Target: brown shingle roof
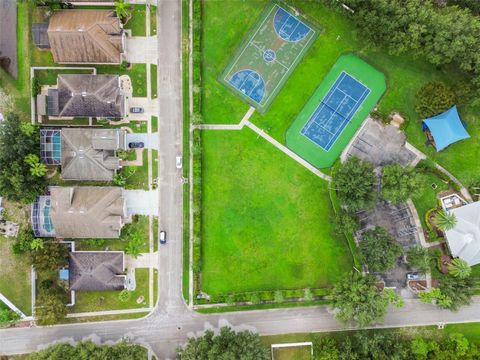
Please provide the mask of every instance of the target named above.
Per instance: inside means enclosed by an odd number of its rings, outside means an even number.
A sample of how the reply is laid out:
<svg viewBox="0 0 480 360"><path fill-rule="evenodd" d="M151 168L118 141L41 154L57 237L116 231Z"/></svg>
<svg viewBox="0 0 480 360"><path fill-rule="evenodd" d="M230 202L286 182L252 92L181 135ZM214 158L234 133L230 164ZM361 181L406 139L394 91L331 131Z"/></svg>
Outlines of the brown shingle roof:
<svg viewBox="0 0 480 360"><path fill-rule="evenodd" d="M100 290L121 290L125 288L125 276L121 275L124 271L123 252L71 252L69 255L69 285L71 290L91 291Z"/></svg>
<svg viewBox="0 0 480 360"><path fill-rule="evenodd" d="M122 193L123 188L117 187L58 187L54 186L49 188L51 196L51 213L50 213L56 236L66 238L118 238L122 228L129 218L126 212L126 201Z"/></svg>
<svg viewBox="0 0 480 360"><path fill-rule="evenodd" d="M63 128L61 132L61 154L62 178L68 180L86 180L111 181L116 170L120 169L120 159L115 155L115 151L121 149L125 149L125 138L126 134L124 130L116 129L96 129L74 128Z"/></svg>
<svg viewBox="0 0 480 360"><path fill-rule="evenodd" d="M58 63L120 63L123 50L123 43L122 39L124 35L121 23L113 10L61 10L55 12L51 17L48 29L48 37L54 61Z"/></svg>

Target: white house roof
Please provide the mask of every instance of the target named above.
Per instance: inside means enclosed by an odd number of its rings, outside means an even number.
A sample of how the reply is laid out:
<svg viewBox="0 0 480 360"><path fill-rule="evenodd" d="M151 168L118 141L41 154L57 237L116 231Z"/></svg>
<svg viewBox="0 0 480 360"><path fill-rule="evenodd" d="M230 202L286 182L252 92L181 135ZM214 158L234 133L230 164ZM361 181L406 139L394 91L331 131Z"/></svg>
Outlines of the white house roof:
<svg viewBox="0 0 480 360"><path fill-rule="evenodd" d="M446 236L449 247L453 256L456 257L458 256L472 266L480 263L480 201L478 201L461 207L450 210L450 212L454 213L457 219L457 224L452 230L446 231Z"/></svg>

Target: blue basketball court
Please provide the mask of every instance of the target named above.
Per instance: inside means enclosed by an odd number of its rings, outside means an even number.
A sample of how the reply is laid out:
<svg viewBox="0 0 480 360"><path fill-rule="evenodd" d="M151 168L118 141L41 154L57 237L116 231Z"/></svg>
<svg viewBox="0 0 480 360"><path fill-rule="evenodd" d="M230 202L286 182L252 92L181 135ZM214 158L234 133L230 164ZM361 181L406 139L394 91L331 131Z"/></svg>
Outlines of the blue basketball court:
<svg viewBox="0 0 480 360"><path fill-rule="evenodd" d="M226 67L219 80L243 99L262 112L266 110L272 101L305 53L312 44L319 32L307 24L305 19L288 11L277 4L273 2L267 6L242 45L237 51L230 64Z"/></svg>
<svg viewBox="0 0 480 360"><path fill-rule="evenodd" d="M342 72L333 85L312 114L307 122L301 130L301 133L326 151L330 149L366 98L371 90L346 72Z"/></svg>

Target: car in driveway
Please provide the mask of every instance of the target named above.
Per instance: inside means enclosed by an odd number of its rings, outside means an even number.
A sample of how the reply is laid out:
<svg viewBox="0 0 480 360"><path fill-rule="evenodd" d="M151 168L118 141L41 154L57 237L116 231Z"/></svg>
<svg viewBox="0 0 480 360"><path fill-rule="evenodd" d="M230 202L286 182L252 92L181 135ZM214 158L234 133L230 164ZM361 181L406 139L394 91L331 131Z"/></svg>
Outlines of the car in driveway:
<svg viewBox="0 0 480 360"><path fill-rule="evenodd" d="M177 169L181 169L182 167L182 156L176 156L176 167Z"/></svg>
<svg viewBox="0 0 480 360"><path fill-rule="evenodd" d="M162 245L166 244L167 240L167 238L166 231L163 231L163 229L160 233L159 241Z"/></svg>
<svg viewBox="0 0 480 360"><path fill-rule="evenodd" d="M132 149L137 148L144 148L144 143L142 142L130 142L129 144L128 142L128 147Z"/></svg>
<svg viewBox="0 0 480 360"><path fill-rule="evenodd" d="M131 107L130 109L130 113L141 114L139 113L144 113L144 108L142 107Z"/></svg>
<svg viewBox="0 0 480 360"><path fill-rule="evenodd" d="M417 272L409 272L411 273L407 273L407 279L410 280L416 280L420 279L420 274Z"/></svg>

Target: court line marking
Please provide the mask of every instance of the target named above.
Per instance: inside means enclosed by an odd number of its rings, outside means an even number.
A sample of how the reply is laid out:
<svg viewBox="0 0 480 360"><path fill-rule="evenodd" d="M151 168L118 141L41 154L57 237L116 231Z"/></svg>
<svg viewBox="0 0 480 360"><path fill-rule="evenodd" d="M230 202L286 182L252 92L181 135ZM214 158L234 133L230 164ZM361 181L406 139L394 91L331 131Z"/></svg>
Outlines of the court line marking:
<svg viewBox="0 0 480 360"><path fill-rule="evenodd" d="M309 30L309 31L305 37L295 42L297 42L308 38L308 39L297 54L295 58L290 64L285 73L284 73L275 87L266 98L261 99L265 101L259 103L249 97L252 100L261 107L265 106L265 103L268 103L271 97L277 90L280 84L284 85L284 78L288 76L291 71L292 65L296 63L298 59L305 51L314 37L316 33L316 31L302 21L295 17L295 19L303 23ZM230 84L239 94L244 94L240 91L227 80L227 79L235 65L236 65L243 54L248 47L253 44L253 40L259 31L263 26L270 16L273 10L277 9L281 9L285 11L289 16L293 16L289 12L282 7L277 4L275 4L266 16L264 20L260 25L255 32L251 37L235 61L230 67L230 68L226 73L223 79L226 83ZM275 28L275 26L273 26L275 32L279 37L283 39L278 33ZM311 33L310 39L307 37Z"/></svg>
<svg viewBox="0 0 480 360"><path fill-rule="evenodd" d="M315 110L311 115L300 131L301 134L316 145L322 148L323 150L328 152L338 139L345 128L371 92L370 88L345 71L342 71L319 104ZM350 97L352 100L356 102L354 107L350 110L349 115L354 110L349 119L338 112L339 104L335 110L326 104L326 97L331 98L336 89L347 95L342 90L338 89L339 84L344 80L347 75L365 88L358 101ZM315 122L315 118L319 115L312 119L316 112L324 108L322 105L326 106L334 112L326 122L330 120L335 113L341 116L345 120L340 123L339 131L337 131L334 135L321 124ZM334 136L334 138L329 140L324 147L313 140L304 133L309 130L313 123ZM340 103L345 99L345 96Z"/></svg>
<svg viewBox="0 0 480 360"><path fill-rule="evenodd" d="M301 23L309 29L309 32L312 31L315 33L317 32L301 20L295 16L292 16L290 12L284 8L276 4L276 6L280 9L281 9L287 13L289 17L292 17L300 23ZM275 33L283 40L285 39L277 32L277 31L275 27L273 25ZM304 38L294 41L288 41L291 42L297 42L303 40L306 36ZM282 27L282 29L284 25L286 21L285 21ZM298 22L297 25L298 27ZM307 34L308 36L308 33Z"/></svg>
<svg viewBox="0 0 480 360"><path fill-rule="evenodd" d="M277 63L283 67L288 71L288 67L282 63L275 57L272 61L275 61L273 62ZM263 50L257 45L252 42L250 45L252 45L259 50L262 54L263 56L263 52L267 51L265 50Z"/></svg>
<svg viewBox="0 0 480 360"><path fill-rule="evenodd" d="M237 87L234 85L229 81L227 81L231 86L235 88L238 92L249 97L251 100L260 105L257 101L249 96L253 90L258 84L258 82L255 85L250 91L247 95L247 92L242 92L239 87ZM256 81L261 81L265 84L265 82L263 79L263 77L254 70L250 69L243 69L236 72L232 75L232 77L239 72L244 71L248 71L253 72L253 73L258 75L259 77L260 78ZM248 77L244 80L243 81L241 85L243 85L247 80L250 75L251 77L251 73L250 73L246 76Z"/></svg>

